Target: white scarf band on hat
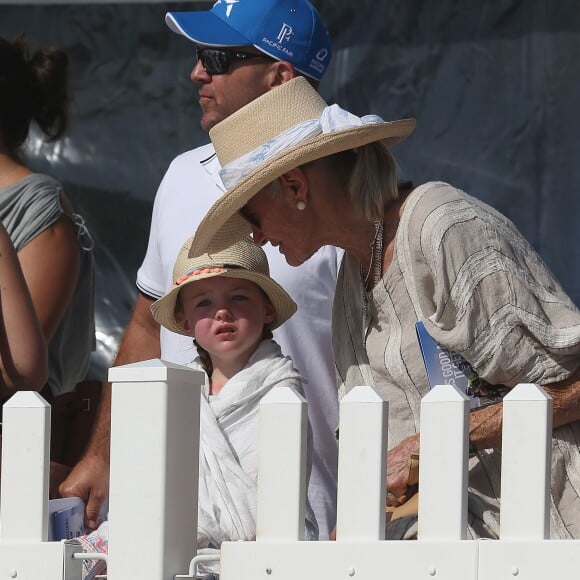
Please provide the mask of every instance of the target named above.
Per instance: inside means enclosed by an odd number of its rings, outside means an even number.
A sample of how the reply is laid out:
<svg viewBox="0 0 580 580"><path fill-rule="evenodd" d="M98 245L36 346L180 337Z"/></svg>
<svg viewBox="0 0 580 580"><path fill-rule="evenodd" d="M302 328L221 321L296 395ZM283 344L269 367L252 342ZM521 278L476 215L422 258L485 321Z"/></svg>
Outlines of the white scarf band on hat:
<svg viewBox="0 0 580 580"><path fill-rule="evenodd" d="M342 108L336 104L332 105L325 107L319 119L308 120L288 129L267 142L235 160L221 169L220 176L226 188L230 189L252 172L256 166L286 150L320 134L329 134L359 126L377 124L385 121L377 115L367 115L359 117Z"/></svg>

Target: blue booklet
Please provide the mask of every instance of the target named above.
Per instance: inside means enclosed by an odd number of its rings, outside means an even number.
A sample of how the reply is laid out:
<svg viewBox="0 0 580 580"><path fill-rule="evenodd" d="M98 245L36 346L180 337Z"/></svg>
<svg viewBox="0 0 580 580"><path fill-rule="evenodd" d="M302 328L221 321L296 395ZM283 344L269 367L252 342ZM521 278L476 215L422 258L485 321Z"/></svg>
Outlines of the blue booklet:
<svg viewBox="0 0 580 580"><path fill-rule="evenodd" d="M62 498L49 501L49 541L70 540L85 534L84 519L85 502L80 498L74 497L72 498Z"/></svg>
<svg viewBox="0 0 580 580"><path fill-rule="evenodd" d="M416 330L430 388L442 384L449 384L453 385L470 398L470 407L472 408L499 402L508 391L507 387L500 385L491 385L479 377L470 364L459 354L451 351L440 344L428 333L422 321L417 321Z"/></svg>
<svg viewBox="0 0 580 580"><path fill-rule="evenodd" d="M84 522L85 503L82 498L76 497L69 497L49 500L49 512L48 541L71 540L89 532L85 529ZM99 523L106 520L108 516L108 501L103 502L99 516Z"/></svg>

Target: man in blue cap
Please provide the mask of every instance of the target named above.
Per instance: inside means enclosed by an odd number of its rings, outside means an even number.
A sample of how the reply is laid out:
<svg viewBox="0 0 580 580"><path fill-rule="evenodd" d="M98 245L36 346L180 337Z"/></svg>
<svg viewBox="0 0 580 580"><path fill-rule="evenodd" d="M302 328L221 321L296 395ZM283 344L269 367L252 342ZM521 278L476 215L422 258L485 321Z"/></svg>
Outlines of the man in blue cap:
<svg viewBox="0 0 580 580"><path fill-rule="evenodd" d="M315 8L306 0L218 0L210 11L174 12L166 14L166 22L171 30L186 37L196 45L197 59L190 78L199 85L199 101L202 111L201 126L205 131L267 91L299 75L304 76L316 87L328 66L331 56L331 46L327 30ZM327 246L299 268L291 268L277 249L266 246L272 275L289 293L298 305L298 313L274 333L284 353L292 357L297 368L309 381L305 387L314 442L309 498L318 520L321 539L326 539L335 524L337 443L333 433L338 423L338 405L330 333L332 304L341 251ZM179 155L169 167L156 195L147 253L137 276L138 298L113 365L120 365L155 358L182 364L190 362L196 355L190 339L160 328L151 315L150 305L171 286L173 264L183 243L196 229L199 222L224 189L219 176L219 166L212 144ZM86 519L95 526L99 509L108 492L108 471L110 420L110 388L105 387L100 415L88 451L60 488L64 496L78 495L87 500Z"/></svg>

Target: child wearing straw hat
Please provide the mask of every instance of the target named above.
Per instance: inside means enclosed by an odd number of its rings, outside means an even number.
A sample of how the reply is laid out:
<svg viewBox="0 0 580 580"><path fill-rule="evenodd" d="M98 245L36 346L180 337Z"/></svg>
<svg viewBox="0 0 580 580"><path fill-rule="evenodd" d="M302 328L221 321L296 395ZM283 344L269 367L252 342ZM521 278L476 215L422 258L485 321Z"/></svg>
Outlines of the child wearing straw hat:
<svg viewBox="0 0 580 580"><path fill-rule="evenodd" d="M189 258L190 238L184 244L175 263L173 287L150 308L158 323L175 332L191 336L200 354L189 366L205 370L208 379L201 407L200 475L198 533L198 547L218 547L223 540L253 539L255 535L255 513L257 466L257 421L259 400L274 386L290 386L303 395L303 378L296 370L290 358L282 354L271 332L294 314L296 305L284 289L270 277L268 262L264 251L247 238L217 253ZM306 536L311 540L317 538L317 526L312 511L307 509Z"/></svg>
<svg viewBox="0 0 580 580"><path fill-rule="evenodd" d="M247 238L217 253L188 257L191 238L182 246L173 270L173 285L163 297L152 304L151 308L155 321L173 331L191 337L198 350L198 357L188 366L205 371L207 379L200 410L199 502L198 513L198 549L218 549L224 540L250 540L255 538L256 528L258 405L263 396L274 387L290 386L303 396L303 378L294 367L292 360L283 354L270 333L294 314L296 305L284 289L270 277L268 262L264 251ZM101 528L81 541L85 550L107 551L102 531L108 536L106 521ZM307 499L305 529L305 539L318 539L318 528L314 514ZM308 432L307 472L309 477L311 465L311 428Z"/></svg>
<svg viewBox="0 0 580 580"><path fill-rule="evenodd" d="M263 341L272 338L271 331L292 316L296 310L296 305L283 288L270 278L267 259L264 252L248 238L218 253L206 254L193 258L187 257L191 239L183 247L174 265L174 285L162 298L153 303L151 309L156 322L174 332L192 337L199 353L199 362L207 374L209 395L218 395L232 376L245 367L251 356ZM302 377L295 376L299 383L303 382Z"/></svg>

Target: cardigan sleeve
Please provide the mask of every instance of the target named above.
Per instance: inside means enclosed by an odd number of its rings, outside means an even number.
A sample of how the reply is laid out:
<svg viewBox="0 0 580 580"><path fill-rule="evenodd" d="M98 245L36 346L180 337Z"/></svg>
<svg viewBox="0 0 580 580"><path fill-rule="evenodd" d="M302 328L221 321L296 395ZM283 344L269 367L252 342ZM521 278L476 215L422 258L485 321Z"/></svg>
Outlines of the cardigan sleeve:
<svg viewBox="0 0 580 580"><path fill-rule="evenodd" d="M428 332L441 344L463 356L485 380L492 384L516 385L521 382L551 383L565 379L580 365L580 313L538 255L509 220L485 204L445 184L439 184L438 196L426 196L411 217L409 233L411 273L414 277Z"/></svg>

